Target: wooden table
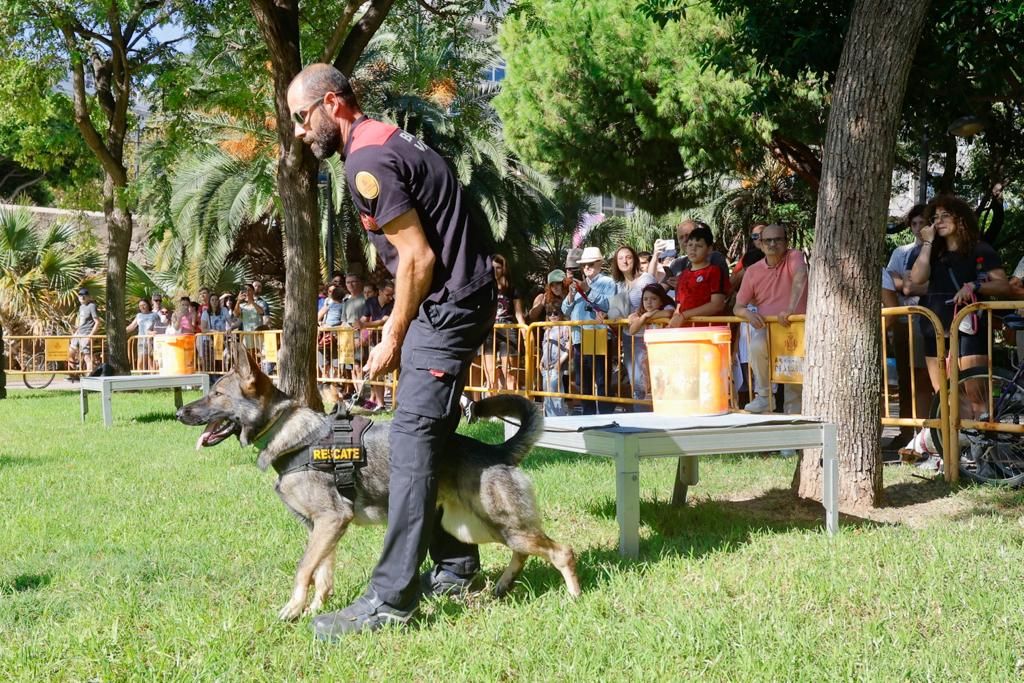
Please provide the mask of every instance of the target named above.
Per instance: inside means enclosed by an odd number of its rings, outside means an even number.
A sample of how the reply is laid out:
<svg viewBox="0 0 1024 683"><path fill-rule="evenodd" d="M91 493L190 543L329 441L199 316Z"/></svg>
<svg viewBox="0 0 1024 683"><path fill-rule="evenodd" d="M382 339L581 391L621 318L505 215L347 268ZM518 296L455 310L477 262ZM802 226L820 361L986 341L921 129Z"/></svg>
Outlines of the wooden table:
<svg viewBox="0 0 1024 683"><path fill-rule="evenodd" d="M620 554L635 558L639 553L640 500L639 491L639 462L641 458L660 457L679 458L684 485L693 485L699 482L698 456L790 449L821 448L824 471L822 496L827 533L834 534L838 529L838 471L836 426L813 418L795 415L732 413L716 416L676 417L647 413L618 413L603 415L552 417L545 419L545 430L536 445L566 451L614 459L616 466L616 511L620 532ZM518 424L505 423L506 439L518 429Z"/></svg>
<svg viewBox="0 0 1024 683"><path fill-rule="evenodd" d="M174 388L175 407L179 408L183 405L182 396L182 387L201 387L204 394L209 393L210 381L208 374L191 374L189 375L148 375L93 377L83 377L80 381L80 395L81 417L83 423L88 412L88 392L95 391L101 393L101 402L104 422L106 427L112 426L112 393L119 391L132 391Z"/></svg>

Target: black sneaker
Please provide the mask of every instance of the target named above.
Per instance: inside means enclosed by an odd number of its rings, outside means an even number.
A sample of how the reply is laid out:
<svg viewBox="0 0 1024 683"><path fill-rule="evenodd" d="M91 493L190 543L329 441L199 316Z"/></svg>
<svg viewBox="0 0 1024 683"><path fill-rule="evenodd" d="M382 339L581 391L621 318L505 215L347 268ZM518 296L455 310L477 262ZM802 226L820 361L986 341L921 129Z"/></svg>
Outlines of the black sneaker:
<svg viewBox="0 0 1024 683"><path fill-rule="evenodd" d="M420 585L422 597L453 596L460 596L472 591L476 576L475 574L467 577L445 569L435 565L433 569L420 575Z"/></svg>
<svg viewBox="0 0 1024 683"><path fill-rule="evenodd" d="M320 615L313 619L313 628L315 637L320 640L335 642L345 635L363 632L371 632L387 626L401 627L407 625L416 615L418 606L414 604L411 608L403 609L389 605L381 600L372 588L368 588L366 592L347 607L339 611Z"/></svg>

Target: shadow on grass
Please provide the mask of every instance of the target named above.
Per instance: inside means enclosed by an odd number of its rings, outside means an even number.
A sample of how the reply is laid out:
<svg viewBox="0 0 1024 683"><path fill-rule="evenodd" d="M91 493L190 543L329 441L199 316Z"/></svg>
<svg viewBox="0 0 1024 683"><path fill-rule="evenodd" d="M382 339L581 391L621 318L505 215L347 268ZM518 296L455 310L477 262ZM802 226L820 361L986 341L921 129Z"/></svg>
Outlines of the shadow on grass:
<svg viewBox="0 0 1024 683"><path fill-rule="evenodd" d="M888 485L884 488L881 508L901 508L924 503L951 496L957 491L941 477L934 478L926 477L918 477L911 481L903 481Z"/></svg>
<svg viewBox="0 0 1024 683"><path fill-rule="evenodd" d="M40 464L39 459L23 456L0 454L0 469L7 467L18 466L31 466Z"/></svg>
<svg viewBox="0 0 1024 683"><path fill-rule="evenodd" d="M43 401L48 401L53 402L59 400L64 401L71 393L78 394L77 390L73 391L55 390L19 390L17 391L8 391L5 401L25 401L30 400L38 402Z"/></svg>
<svg viewBox="0 0 1024 683"><path fill-rule="evenodd" d="M970 508L956 514L951 518L955 521L962 521L977 517L1002 517L1015 522L1021 519L1024 514L1024 490L976 484L961 485L961 489L967 489L973 503Z"/></svg>
<svg viewBox="0 0 1024 683"><path fill-rule="evenodd" d="M655 533L640 542L640 561L669 555L699 558L713 552L746 544L755 536L767 533L787 533L793 531L820 531L824 529L824 510L820 503L797 498L789 488L775 488L749 499L733 501L727 500L691 499L686 506L673 506L669 501L641 500L640 507L641 526L648 526ZM636 561L620 556L617 549L592 549L584 552L582 558L585 564L609 564L619 567L631 567ZM840 513L840 527L877 527L885 524L853 515ZM615 498L608 498L587 510L596 516L611 518L616 516Z"/></svg>
<svg viewBox="0 0 1024 683"><path fill-rule="evenodd" d="M50 584L53 578L48 574L23 574L9 579L0 580L0 595L11 595L18 593L40 589Z"/></svg>
<svg viewBox="0 0 1024 683"><path fill-rule="evenodd" d="M130 417L132 422L143 423L172 422L176 422L175 412L152 412Z"/></svg>

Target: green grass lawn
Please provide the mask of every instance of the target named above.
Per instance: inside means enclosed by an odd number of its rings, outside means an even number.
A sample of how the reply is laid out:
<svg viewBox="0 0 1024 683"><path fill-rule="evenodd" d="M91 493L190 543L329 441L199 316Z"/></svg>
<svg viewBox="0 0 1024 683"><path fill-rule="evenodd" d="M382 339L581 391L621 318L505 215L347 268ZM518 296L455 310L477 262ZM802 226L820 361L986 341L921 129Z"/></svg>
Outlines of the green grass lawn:
<svg viewBox="0 0 1024 683"><path fill-rule="evenodd" d="M704 460L687 509L669 508L674 462L642 462L641 561L622 560L617 553L613 466L608 461L538 449L525 463L541 500L550 535L575 547L584 595L573 603L555 569L533 558L508 599L477 596L465 603L447 599L424 603L424 618L414 629L359 636L332 647L314 642L308 617L292 624L277 621L307 534L272 492L273 475L257 471L254 452L233 441L196 453L197 430L174 422L171 391L114 395L114 428L104 429L96 400L86 424L79 422L77 394L13 391L0 404L0 679L5 680L499 680L1008 680L1021 678L1024 658L1024 498L1013 492L967 488L956 490L914 477L908 467L885 470L893 505L868 519L843 516L838 537L824 535L821 508L794 502L786 491L796 461L757 455ZM333 610L361 594L379 551L383 529L354 527L339 545ZM483 548L484 571L493 582L510 555L498 545ZM498 440L500 427L487 423L470 429L480 439Z"/></svg>

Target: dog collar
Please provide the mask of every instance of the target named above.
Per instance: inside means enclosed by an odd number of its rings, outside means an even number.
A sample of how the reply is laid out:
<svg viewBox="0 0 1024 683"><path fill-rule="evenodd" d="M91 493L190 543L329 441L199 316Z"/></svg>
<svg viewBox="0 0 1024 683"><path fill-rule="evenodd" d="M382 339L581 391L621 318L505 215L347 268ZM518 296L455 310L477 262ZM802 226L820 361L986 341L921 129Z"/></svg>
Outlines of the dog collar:
<svg viewBox="0 0 1024 683"><path fill-rule="evenodd" d="M257 448L261 451L266 448L272 438L276 435L279 422L285 413L282 411L252 440L251 445Z"/></svg>

